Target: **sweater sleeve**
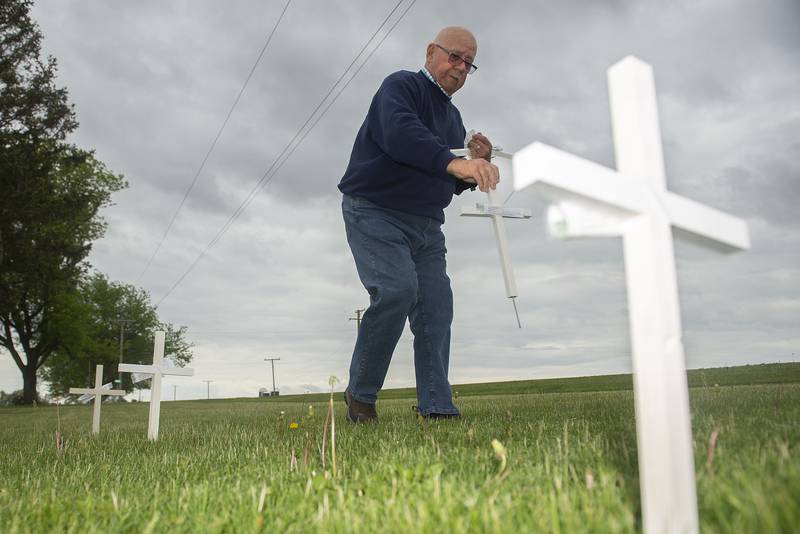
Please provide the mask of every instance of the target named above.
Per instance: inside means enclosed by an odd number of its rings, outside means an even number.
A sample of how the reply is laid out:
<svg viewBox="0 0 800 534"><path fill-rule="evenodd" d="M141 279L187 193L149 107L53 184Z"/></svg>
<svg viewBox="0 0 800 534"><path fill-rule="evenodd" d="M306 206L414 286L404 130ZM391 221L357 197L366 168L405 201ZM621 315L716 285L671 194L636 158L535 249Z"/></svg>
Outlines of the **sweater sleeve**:
<svg viewBox="0 0 800 534"><path fill-rule="evenodd" d="M416 88L406 80L389 77L383 83L376 94L372 104L371 132L374 142L395 161L417 168L434 175L447 176L446 167L454 157L449 147L443 144L439 137L432 133L421 120L417 110L420 98L415 93Z"/></svg>
<svg viewBox="0 0 800 534"><path fill-rule="evenodd" d="M460 180L456 179L456 188L454 192L457 195L459 195L466 190L475 191L477 185L473 184Z"/></svg>

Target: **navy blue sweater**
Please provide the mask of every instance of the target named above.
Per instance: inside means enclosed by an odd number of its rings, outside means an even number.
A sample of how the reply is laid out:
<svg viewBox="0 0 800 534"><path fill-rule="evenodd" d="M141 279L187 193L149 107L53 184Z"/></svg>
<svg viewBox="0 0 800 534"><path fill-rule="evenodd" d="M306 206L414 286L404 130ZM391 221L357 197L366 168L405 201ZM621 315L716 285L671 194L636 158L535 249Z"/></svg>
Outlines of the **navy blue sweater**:
<svg viewBox="0 0 800 534"><path fill-rule="evenodd" d="M415 215L425 216L444 222L444 208L450 204L452 196L474 186L457 179L446 172L446 167L454 157L450 148L463 148L465 132L460 113L443 92L420 72L397 71L386 78L373 98L367 115L356 137L347 169L338 187L343 194L364 198L380 206Z"/></svg>

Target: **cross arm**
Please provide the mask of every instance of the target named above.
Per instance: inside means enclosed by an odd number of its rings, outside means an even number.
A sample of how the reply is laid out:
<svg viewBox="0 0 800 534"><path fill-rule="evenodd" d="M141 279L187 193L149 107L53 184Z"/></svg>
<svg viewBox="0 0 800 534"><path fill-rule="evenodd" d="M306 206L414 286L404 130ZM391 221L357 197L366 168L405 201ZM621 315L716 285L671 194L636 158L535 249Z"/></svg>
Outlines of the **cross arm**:
<svg viewBox="0 0 800 534"><path fill-rule="evenodd" d="M513 154L503 151L499 147L495 147L492 151L491 156L492 159L499 158L506 159L510 160L513 156ZM462 149L451 149L451 152L458 157L466 157L468 154L468 149L464 148Z"/></svg>
<svg viewBox="0 0 800 534"><path fill-rule="evenodd" d="M160 369L162 374L166 375L185 376L194 376L194 369L189 368L169 367L161 367Z"/></svg>
<svg viewBox="0 0 800 534"><path fill-rule="evenodd" d="M513 161L514 189L518 191L529 187L553 203L568 201L593 205L602 205L604 209L613 208L625 215L640 213L644 210L645 202L641 184L624 178L616 171L536 141L514 154ZM617 187L608 187L615 183Z"/></svg>
<svg viewBox="0 0 800 534"><path fill-rule="evenodd" d="M477 203L473 206L461 206L461 216L485 217L500 216L507 218L519 218L524 219L531 218L532 214L531 210L520 208L507 208L501 204L494 202L492 198L492 192L489 192L490 203ZM511 160L513 155L496 148L492 153L492 159L499 158L505 160ZM468 149L452 149L451 151L455 156L464 157L468 155Z"/></svg>
<svg viewBox="0 0 800 534"><path fill-rule="evenodd" d="M750 248L750 241L746 223L741 219L665 190L654 192L645 185L645 181L628 177L604 166L575 156L541 143L534 143L515 154L513 160L515 191L530 187L558 207L547 212L550 225L560 237L582 237L594 235L613 235L619 231L615 219L648 212L655 203L660 206L670 223L681 237L726 252Z"/></svg>
<svg viewBox="0 0 800 534"><path fill-rule="evenodd" d="M136 364L120 363L118 367L119 372L140 373L154 374L157 372L159 372L157 367L152 365L140 364Z"/></svg>
<svg viewBox="0 0 800 534"><path fill-rule="evenodd" d="M531 210L522 208L506 208L501 205L477 203L473 206L461 206L461 216L488 217L495 216L501 216L505 218L521 218L526 219L531 218L532 214Z"/></svg>
<svg viewBox="0 0 800 534"><path fill-rule="evenodd" d="M696 241L700 244L711 247L723 252L731 252L750 248L749 232L746 222L731 215L670 192L664 192L664 207L671 223L684 237L691 241Z"/></svg>
<svg viewBox="0 0 800 534"><path fill-rule="evenodd" d="M118 366L119 372L124 372L150 374L172 375L179 376L193 376L195 370L190 368L170 367L162 365L155 365L129 364L123 363Z"/></svg>
<svg viewBox="0 0 800 534"><path fill-rule="evenodd" d="M69 391L70 394L80 394L97 395L99 390L84 388L70 388ZM99 392L102 395L124 395L128 393L124 390L104 389L100 389Z"/></svg>

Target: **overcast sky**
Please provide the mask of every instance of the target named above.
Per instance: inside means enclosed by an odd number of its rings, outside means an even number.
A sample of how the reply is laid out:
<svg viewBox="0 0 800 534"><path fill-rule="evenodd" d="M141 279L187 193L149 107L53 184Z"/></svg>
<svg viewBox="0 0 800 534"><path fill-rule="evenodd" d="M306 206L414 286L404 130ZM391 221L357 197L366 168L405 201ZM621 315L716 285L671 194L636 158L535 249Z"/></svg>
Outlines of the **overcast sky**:
<svg viewBox="0 0 800 534"><path fill-rule="evenodd" d="M727 256L679 241L675 242L687 365L691 368L800 360L800 4L793 0L553 1L488 2L468 0L415 3L296 151L231 228L159 306L160 319L187 327L195 345L194 378L166 378L166 387L176 384L178 399L205 397L209 379L213 396L252 396L272 382L266 357L276 357L276 381L282 394L323 390L331 374L345 381L355 334L354 310L368 304L345 239L337 184L347 164L352 143L374 93L384 77L398 69L419 70L428 43L442 26L456 24L471 28L478 39L477 71L454 98L468 128L479 129L509 152L539 140L612 168L614 163L605 69L630 53L653 65L655 74L668 185L672 191L746 219L751 233L752 250ZM134 284L145 268L286 2L282 1L74 1L38 2L32 13L44 33L44 49L59 60L59 83L67 87L81 125L71 140L82 147L96 149L97 157L131 182L105 213L110 228L90 254L91 264L114 280ZM490 221L459 217L460 206L484 200L481 192L457 196L447 211L448 265L456 297L450 382L458 383L618 373L631 371L621 240L551 241L542 222L545 204L529 191L519 191L507 205L533 209L532 220L507 222L519 292L520 330L505 293ZM397 0L293 0L159 253L139 283L158 302L220 230L393 8ZM413 386L412 338L407 328L395 353L385 387ZM22 377L9 356L0 357L0 390L20 389ZM410 3L404 0L367 50L371 51ZM502 173L504 192L512 183L511 171Z"/></svg>

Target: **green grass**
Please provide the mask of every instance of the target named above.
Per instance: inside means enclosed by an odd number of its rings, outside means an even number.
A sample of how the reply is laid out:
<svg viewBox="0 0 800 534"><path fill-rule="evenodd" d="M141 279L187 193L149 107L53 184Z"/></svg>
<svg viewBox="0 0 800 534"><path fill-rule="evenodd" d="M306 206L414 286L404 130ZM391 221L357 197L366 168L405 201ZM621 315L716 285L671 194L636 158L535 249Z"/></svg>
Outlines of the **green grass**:
<svg viewBox="0 0 800 534"><path fill-rule="evenodd" d="M346 424L340 394L336 399L337 477L332 476L329 457L323 470L319 454L326 403L314 402L314 416L308 417L308 402L283 398L260 401L226 400L163 403L160 441L146 442L147 404L104 404L102 435L90 436L90 407L70 405L59 410L67 450L59 454L54 445L56 407L0 409L0 532L164 532L168 531L255 532L531 532L625 532L641 530L632 391L607 387L606 377L598 377L596 391L529 392L510 383L507 394L496 384L459 386L462 420L422 422L413 416L410 397L381 400L379 425L357 426ZM768 383L764 366L724 371L704 370L707 385L690 389L701 527L704 532L792 532L800 522L800 385L794 365L776 374L790 383ZM490 443L496 437L508 450L507 475L501 478ZM707 464L708 438L717 427L720 431L712 465ZM290 422L299 422L299 430L289 429ZM491 394L476 393L483 385Z"/></svg>

